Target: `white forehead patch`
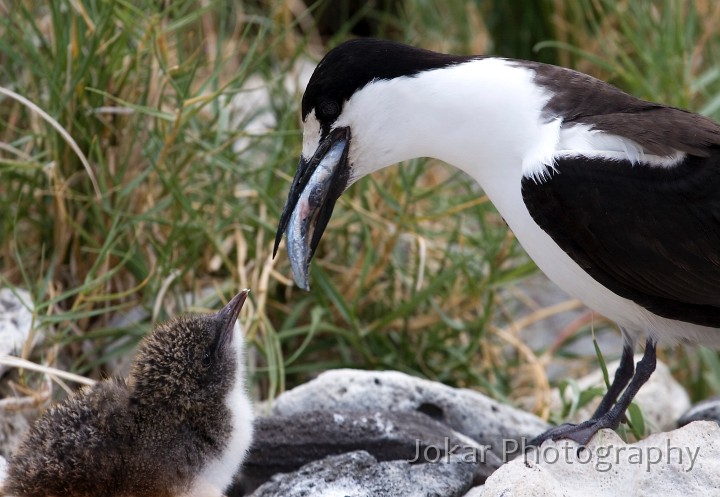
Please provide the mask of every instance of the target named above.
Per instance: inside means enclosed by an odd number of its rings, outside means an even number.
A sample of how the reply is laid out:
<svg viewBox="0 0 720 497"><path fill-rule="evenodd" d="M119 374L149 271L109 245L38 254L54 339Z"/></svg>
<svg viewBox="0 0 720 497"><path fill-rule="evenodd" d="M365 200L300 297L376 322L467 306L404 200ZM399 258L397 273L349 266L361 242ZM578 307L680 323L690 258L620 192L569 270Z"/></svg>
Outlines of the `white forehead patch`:
<svg viewBox="0 0 720 497"><path fill-rule="evenodd" d="M303 140L302 155L307 161L312 157L320 142L321 134L321 130L319 121L316 117L315 111L313 109L306 117L303 124Z"/></svg>

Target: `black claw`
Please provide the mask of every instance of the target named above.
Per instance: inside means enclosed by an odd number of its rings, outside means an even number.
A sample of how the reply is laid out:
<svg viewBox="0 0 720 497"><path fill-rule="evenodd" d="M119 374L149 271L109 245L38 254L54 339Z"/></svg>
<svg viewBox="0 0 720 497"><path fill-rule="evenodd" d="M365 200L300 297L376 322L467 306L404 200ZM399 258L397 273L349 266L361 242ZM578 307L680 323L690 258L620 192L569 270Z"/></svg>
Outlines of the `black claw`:
<svg viewBox="0 0 720 497"><path fill-rule="evenodd" d="M555 441L565 439L571 440L583 447L588 443L599 430L606 428L616 429L618 425L618 420L614 420L611 413L594 420L589 420L579 424L566 423L552 428L532 440L529 445L538 447L547 440L551 440Z"/></svg>
<svg viewBox="0 0 720 497"><path fill-rule="evenodd" d="M632 351L629 347L625 347L619 368L614 381L597 410L591 419L579 424L568 423L551 428L532 440L529 445L538 447L548 440L570 439L576 442L582 447L586 445L598 431L605 428L616 429L621 421L625 421L625 413L632 400L642 385L647 382L655 368L656 362L656 354L655 343L649 338L646 344L645 353L641 361L633 369L632 356ZM619 395L624 388L623 395Z"/></svg>

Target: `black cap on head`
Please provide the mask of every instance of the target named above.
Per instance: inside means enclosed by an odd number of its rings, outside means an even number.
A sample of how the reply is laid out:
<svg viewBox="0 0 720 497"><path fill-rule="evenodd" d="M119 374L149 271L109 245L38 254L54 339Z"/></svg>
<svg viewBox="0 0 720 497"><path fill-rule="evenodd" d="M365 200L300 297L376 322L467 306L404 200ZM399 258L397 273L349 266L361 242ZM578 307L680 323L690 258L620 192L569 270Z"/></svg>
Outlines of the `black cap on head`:
<svg viewBox="0 0 720 497"><path fill-rule="evenodd" d="M466 61L469 57L442 54L391 41L368 38L360 38L343 43L329 52L321 61L312 75L302 100L302 112L303 120L314 109L322 125L332 123L342 111L342 106L355 92L374 80L391 79L402 76L412 76L426 70L440 68Z"/></svg>

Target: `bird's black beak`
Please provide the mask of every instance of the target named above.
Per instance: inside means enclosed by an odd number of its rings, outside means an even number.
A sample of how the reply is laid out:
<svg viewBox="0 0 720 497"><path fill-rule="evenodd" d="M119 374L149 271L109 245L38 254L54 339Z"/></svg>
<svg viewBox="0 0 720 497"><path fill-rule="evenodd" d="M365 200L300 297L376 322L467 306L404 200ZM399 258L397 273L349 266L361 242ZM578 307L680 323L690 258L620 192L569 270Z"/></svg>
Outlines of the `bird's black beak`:
<svg viewBox="0 0 720 497"><path fill-rule="evenodd" d="M281 217L276 235L273 256L275 256L284 232L287 232L287 248L294 278L297 285L305 290L309 290L309 267L312 257L332 214L335 203L347 186L349 175L347 160L350 138L350 128L344 127L332 130L321 142L309 162L301 158Z"/></svg>
<svg viewBox="0 0 720 497"><path fill-rule="evenodd" d="M216 350L221 350L225 344L231 341L235 324L246 299L250 291L249 289L244 289L239 293L219 311L214 316L219 324L219 335Z"/></svg>

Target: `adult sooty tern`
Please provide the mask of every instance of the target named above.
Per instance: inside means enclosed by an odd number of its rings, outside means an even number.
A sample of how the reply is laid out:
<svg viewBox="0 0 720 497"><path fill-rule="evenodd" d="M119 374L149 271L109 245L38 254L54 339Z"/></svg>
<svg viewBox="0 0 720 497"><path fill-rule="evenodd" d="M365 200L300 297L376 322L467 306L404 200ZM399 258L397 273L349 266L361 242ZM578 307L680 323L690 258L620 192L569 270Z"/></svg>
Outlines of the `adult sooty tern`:
<svg viewBox="0 0 720 497"><path fill-rule="evenodd" d="M561 288L619 325L626 342L613 383L590 420L577 425L559 425L532 441L538 445L547 439L570 438L584 445L600 428L616 428L633 397L655 369L657 341L720 345L720 126L709 119L684 110L641 100L586 74L555 66L496 57L446 55L383 40L361 39L346 42L329 52L315 69L302 100L303 138L302 154L278 228L274 251L286 230L289 256L296 284L307 290L309 264L338 198L353 182L381 168L416 157L433 157L459 168L478 182L538 267ZM633 357L634 342L641 333L647 337L644 355L635 368Z"/></svg>

